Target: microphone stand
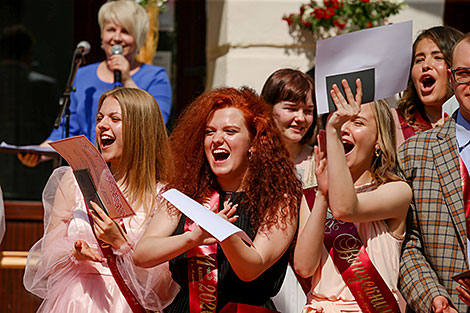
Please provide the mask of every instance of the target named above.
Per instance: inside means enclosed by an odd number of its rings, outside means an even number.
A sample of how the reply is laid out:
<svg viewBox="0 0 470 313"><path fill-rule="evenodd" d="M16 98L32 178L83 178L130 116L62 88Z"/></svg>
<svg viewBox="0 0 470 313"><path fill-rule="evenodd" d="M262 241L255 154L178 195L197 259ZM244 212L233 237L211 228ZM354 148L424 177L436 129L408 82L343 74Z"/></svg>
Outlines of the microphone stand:
<svg viewBox="0 0 470 313"><path fill-rule="evenodd" d="M63 94L59 100L59 113L54 123L54 128L59 128L63 115L65 118L65 138L69 138L70 126L70 95L75 89L73 86L73 82L78 68L81 64L85 62L84 55L81 49L76 49L74 52L72 63L70 71Z"/></svg>

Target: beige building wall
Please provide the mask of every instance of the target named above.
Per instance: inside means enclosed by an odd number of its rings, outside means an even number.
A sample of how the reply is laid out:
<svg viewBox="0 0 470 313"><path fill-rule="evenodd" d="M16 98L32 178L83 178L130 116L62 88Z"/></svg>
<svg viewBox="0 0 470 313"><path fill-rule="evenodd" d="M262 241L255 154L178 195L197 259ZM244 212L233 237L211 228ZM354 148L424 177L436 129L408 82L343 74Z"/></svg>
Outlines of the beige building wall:
<svg viewBox="0 0 470 313"><path fill-rule="evenodd" d="M300 5L309 0L207 0L207 78L206 89L223 86L238 87L245 85L249 86L260 92L264 82L271 73L280 68L288 67L306 71L314 64L314 47L312 38L306 38L300 42L290 33L286 22L281 19L283 15L298 11ZM413 20L413 33L415 37L423 29L442 24L444 5L444 0L407 0L408 7L403 10L399 15L393 17L389 20L395 23L408 20Z"/></svg>

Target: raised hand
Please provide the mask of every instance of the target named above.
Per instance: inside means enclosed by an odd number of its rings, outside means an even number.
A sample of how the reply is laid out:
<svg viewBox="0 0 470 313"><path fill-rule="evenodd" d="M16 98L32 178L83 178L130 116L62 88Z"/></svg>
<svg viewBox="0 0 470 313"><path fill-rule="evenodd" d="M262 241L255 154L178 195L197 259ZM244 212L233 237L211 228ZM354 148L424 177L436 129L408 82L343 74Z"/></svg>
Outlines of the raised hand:
<svg viewBox="0 0 470 313"><path fill-rule="evenodd" d="M329 119L327 125L331 126L335 128L339 131L344 123L351 119L359 114L361 109L360 107L362 100L362 84L359 78L356 81L356 95L354 96L346 80L344 78L342 81L342 85L346 95L346 100L336 84L333 84L330 94L337 108L337 110L331 114Z"/></svg>
<svg viewBox="0 0 470 313"><path fill-rule="evenodd" d="M86 241L82 240L77 240L74 244L73 250L73 254L76 260L79 261L88 260L98 262L105 262L106 258L102 257L96 250L91 248Z"/></svg>
<svg viewBox="0 0 470 313"><path fill-rule="evenodd" d="M93 227L96 235L99 239L111 245L116 249L119 249L123 244L127 242L125 233L121 226L115 222L95 203L91 201L91 204L94 210L91 210L94 223Z"/></svg>

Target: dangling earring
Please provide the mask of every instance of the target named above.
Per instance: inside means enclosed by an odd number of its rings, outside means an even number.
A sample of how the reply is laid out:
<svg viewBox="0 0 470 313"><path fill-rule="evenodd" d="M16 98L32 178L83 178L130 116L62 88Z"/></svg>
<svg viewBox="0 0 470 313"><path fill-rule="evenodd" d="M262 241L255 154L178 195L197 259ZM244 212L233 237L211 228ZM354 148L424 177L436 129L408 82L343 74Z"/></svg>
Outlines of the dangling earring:
<svg viewBox="0 0 470 313"><path fill-rule="evenodd" d="M376 149L375 151L375 155L377 159L378 158L380 154L380 149Z"/></svg>
<svg viewBox="0 0 470 313"><path fill-rule="evenodd" d="M251 161L252 159L252 151L253 150L249 149L248 154L248 160Z"/></svg>

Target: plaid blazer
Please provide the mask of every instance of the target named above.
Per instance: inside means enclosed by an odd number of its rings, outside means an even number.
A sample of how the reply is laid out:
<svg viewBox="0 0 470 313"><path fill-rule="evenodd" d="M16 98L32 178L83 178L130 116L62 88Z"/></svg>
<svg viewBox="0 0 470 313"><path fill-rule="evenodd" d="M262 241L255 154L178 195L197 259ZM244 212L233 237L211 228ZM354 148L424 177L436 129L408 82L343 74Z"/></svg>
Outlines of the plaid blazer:
<svg viewBox="0 0 470 313"><path fill-rule="evenodd" d="M433 298L439 295L447 297L459 312L470 312L469 308L458 297L455 288L458 284L450 278L468 269L466 231L466 226L459 163L459 157L455 132L455 121L451 119L442 126L417 135L411 138L400 147L399 154L405 176L413 190L413 200L408 214L406 235L402 250L402 255L400 263L400 275L399 288L408 303L408 311L423 312L431 312Z"/></svg>

